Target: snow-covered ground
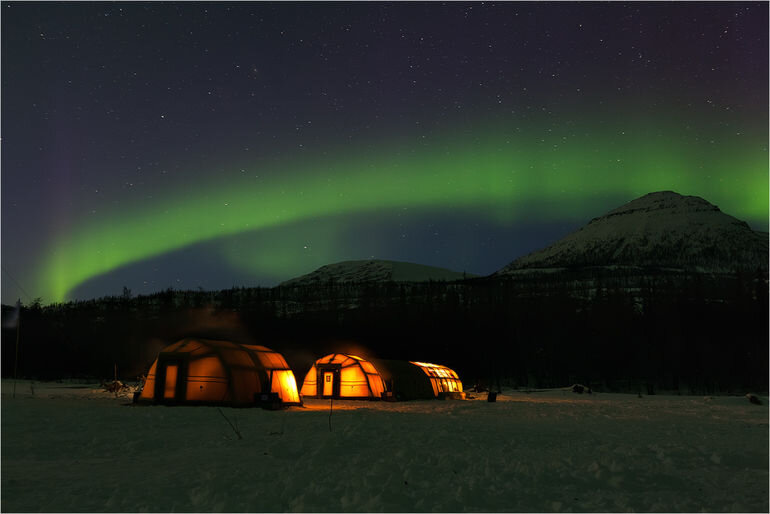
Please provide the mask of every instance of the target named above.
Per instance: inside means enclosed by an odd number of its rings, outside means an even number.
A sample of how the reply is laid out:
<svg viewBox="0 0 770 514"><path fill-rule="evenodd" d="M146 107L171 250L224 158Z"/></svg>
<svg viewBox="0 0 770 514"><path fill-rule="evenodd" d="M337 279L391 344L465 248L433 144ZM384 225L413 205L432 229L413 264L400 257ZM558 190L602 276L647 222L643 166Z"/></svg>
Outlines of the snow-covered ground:
<svg viewBox="0 0 770 514"><path fill-rule="evenodd" d="M220 412L241 430L241 440L215 407L130 406L125 398L102 392L94 385L18 382L15 400L11 398L12 381L2 381L2 511L338 511L757 511L768 512L768 398L758 407L742 397L693 397L605 394L581 395L559 390L532 392L505 391L495 404L487 402L485 393L470 401L419 401L402 403L335 401L329 430L329 401L307 400L305 406L282 411L222 408Z"/></svg>

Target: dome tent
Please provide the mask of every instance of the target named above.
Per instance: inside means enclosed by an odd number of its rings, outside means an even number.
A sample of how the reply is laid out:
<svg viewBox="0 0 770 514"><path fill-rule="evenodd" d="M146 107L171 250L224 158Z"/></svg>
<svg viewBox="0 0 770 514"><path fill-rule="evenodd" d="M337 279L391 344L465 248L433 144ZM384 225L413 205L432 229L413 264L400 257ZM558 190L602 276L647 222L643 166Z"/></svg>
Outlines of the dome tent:
<svg viewBox="0 0 770 514"><path fill-rule="evenodd" d="M140 403L186 404L219 404L235 406L255 405L257 395L276 398L283 405L300 404L294 375L284 358L278 353L263 346L236 343L228 341L192 338L186 338L161 350L149 371L143 389L135 400Z"/></svg>
<svg viewBox="0 0 770 514"><path fill-rule="evenodd" d="M445 366L423 362L373 359L372 361L386 384L386 393L385 398L390 399L404 400L437 398L444 399L464 399L465 395L462 384L456 372Z"/></svg>
<svg viewBox="0 0 770 514"><path fill-rule="evenodd" d="M455 398L464 398L461 382L456 372L444 366L420 362L373 359L367 360L351 354L335 353L324 356L316 361L305 376L301 391L301 396L325 398L370 399L406 399Z"/></svg>
<svg viewBox="0 0 770 514"><path fill-rule="evenodd" d="M362 399L379 399L385 388L384 382L375 368L369 361L355 355L339 353L333 353L325 356L315 361L306 375L300 392L304 396Z"/></svg>

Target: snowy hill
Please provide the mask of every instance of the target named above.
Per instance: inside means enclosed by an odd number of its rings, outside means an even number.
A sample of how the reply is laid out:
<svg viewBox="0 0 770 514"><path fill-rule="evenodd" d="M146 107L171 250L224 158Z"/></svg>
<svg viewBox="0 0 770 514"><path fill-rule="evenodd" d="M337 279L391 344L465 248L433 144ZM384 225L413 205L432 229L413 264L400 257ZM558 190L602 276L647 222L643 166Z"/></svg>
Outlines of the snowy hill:
<svg viewBox="0 0 770 514"><path fill-rule="evenodd" d="M746 223L724 213L716 206L697 196L684 196L672 191L661 191L647 194L592 220L585 226L548 247L515 260L494 274L503 275L537 269L597 266L645 267L668 268L701 272L723 273L768 269L768 234L752 230Z"/></svg>
<svg viewBox="0 0 770 514"><path fill-rule="evenodd" d="M385 282L389 281L402 282L450 281L473 277L474 275L457 272L446 269L405 262L382 260L362 260L358 261L347 261L326 265L308 274L285 281L279 286L290 286L309 285L329 282L331 280L338 283L343 282Z"/></svg>

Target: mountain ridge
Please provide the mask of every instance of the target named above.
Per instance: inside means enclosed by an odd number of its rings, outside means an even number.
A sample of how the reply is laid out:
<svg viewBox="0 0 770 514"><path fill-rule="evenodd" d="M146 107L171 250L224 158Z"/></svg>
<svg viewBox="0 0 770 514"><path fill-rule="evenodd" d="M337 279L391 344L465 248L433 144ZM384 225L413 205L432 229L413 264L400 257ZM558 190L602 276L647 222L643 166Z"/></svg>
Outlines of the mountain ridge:
<svg viewBox="0 0 770 514"><path fill-rule="evenodd" d="M309 285L326 283L332 280L336 282L423 282L431 280L450 281L476 277L477 275L431 266L407 262L377 259L344 261L325 265L307 274L287 280L279 284L279 287Z"/></svg>
<svg viewBox="0 0 770 514"><path fill-rule="evenodd" d="M640 270L654 268L673 272L726 273L768 270L768 232L754 231L747 223L721 211L719 207L698 196L680 194L673 191L658 191L643 195L592 219L580 228L548 246L521 256L487 277L496 278L532 272L554 272L568 269L623 268ZM317 285L330 282L399 282L452 281L478 277L478 275L414 263L379 259L343 261L322 266L307 274L284 281L279 286Z"/></svg>
<svg viewBox="0 0 770 514"><path fill-rule="evenodd" d="M644 195L594 218L582 227L547 247L517 258L493 274L498 276L521 272L525 270L601 266L658 267L700 272L725 272L767 270L768 250L767 233L752 230L747 223L722 212L717 206L700 197L682 195L672 191L659 191Z"/></svg>

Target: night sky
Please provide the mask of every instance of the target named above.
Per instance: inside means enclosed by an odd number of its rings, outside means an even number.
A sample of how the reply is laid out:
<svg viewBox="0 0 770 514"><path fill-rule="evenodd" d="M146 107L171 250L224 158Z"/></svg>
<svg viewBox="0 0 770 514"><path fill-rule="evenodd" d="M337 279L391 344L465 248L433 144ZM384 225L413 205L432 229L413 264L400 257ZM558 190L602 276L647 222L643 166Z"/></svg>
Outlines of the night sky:
<svg viewBox="0 0 770 514"><path fill-rule="evenodd" d="M41 297L43 303L121 294L124 285L137 295L167 289L219 289L234 286L269 286L335 261L374 258L410 261L479 274L490 274L517 257L547 245L599 215L648 192L668 189L703 197L757 229L768 230L768 3L212 3L2 3L2 14L2 303Z"/></svg>

